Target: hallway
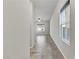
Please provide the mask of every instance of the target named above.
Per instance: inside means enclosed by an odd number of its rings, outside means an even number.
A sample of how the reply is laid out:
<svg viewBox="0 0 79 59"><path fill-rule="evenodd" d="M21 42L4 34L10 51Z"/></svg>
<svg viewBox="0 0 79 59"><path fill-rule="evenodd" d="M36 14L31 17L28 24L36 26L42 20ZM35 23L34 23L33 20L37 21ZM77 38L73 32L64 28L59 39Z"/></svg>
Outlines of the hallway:
<svg viewBox="0 0 79 59"><path fill-rule="evenodd" d="M74 59L75 55L75 4L75 0L4 0L3 3L4 3L3 6L3 10L4 8L3 13L4 11L3 20L4 18L3 23L4 23L3 26L3 58L6 59Z"/></svg>
<svg viewBox="0 0 79 59"><path fill-rule="evenodd" d="M51 39L49 35L39 35L36 37L35 46L34 47L30 49L30 59L64 59L64 58L54 43Z"/></svg>

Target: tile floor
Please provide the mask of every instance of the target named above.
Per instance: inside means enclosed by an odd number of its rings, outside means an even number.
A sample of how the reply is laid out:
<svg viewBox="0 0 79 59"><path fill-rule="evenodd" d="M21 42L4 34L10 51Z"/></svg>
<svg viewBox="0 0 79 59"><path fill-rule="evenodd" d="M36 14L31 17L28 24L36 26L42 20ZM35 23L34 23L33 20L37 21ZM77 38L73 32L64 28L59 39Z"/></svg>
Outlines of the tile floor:
<svg viewBox="0 0 79 59"><path fill-rule="evenodd" d="M34 45L34 47L30 49L30 59L64 59L64 58L54 43L51 39L50 36L42 35L40 35L36 37L35 47Z"/></svg>

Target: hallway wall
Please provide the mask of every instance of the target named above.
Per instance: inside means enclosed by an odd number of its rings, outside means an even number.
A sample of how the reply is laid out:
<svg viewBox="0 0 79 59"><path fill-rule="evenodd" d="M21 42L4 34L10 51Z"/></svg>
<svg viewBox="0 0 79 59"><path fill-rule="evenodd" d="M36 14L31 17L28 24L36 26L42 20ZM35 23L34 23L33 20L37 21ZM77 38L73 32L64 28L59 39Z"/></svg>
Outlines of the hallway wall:
<svg viewBox="0 0 79 59"><path fill-rule="evenodd" d="M67 0L59 0L58 4L52 16L50 23L50 34L52 38L56 44L59 49L62 53L64 55L65 59L74 59L75 54L74 56L75 52L74 49L75 51L75 45L74 47L75 43L75 36L74 38L75 34L75 30L74 32L75 28L75 23L74 25L75 19L75 14L74 9L75 11L74 7L75 8L74 4L74 0L70 0L71 5L69 6L71 6L70 9L71 7L70 16L71 22L70 20L71 27L70 25L71 32L70 30L71 33L70 34L71 38L70 36L71 40L71 43L70 41L71 46L69 46L63 42L59 36L59 13L61 8L65 2Z"/></svg>
<svg viewBox="0 0 79 59"><path fill-rule="evenodd" d="M45 24L45 26L46 30L43 32L36 32L36 34L49 34L50 28L49 30L50 22L50 16L48 16L48 14L46 12L42 11L39 9L35 8L35 13L34 11L35 15L35 19L34 22L35 26L36 26L38 25L36 24ZM38 18L42 19L41 20L39 23ZM35 28L36 31L36 27Z"/></svg>
<svg viewBox="0 0 79 59"><path fill-rule="evenodd" d="M4 31L3 34L4 34L3 37L4 38L3 41L3 52L4 50L3 55L4 53L3 58L6 59L31 59L29 58L30 56L30 51L29 46L30 48L30 42L29 44L30 40L30 24L32 20L32 13L31 9L32 5L31 6L30 0L3 0L4 4L4 8L3 6L4 10L4 13L3 14L4 18L3 23L4 21L3 27L4 28L3 31Z"/></svg>

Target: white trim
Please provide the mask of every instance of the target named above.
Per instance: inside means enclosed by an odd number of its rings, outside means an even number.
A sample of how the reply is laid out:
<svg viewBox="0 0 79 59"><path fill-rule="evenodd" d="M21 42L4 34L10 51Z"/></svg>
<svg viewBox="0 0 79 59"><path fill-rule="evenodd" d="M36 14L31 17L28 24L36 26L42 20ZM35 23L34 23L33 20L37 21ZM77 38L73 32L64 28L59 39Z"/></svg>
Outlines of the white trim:
<svg viewBox="0 0 79 59"><path fill-rule="evenodd" d="M56 45L56 46L59 50L65 59L68 59L66 57L61 50L57 45L55 41L52 39ZM51 34L50 37L52 38Z"/></svg>
<svg viewBox="0 0 79 59"><path fill-rule="evenodd" d="M64 57L66 59L67 59L65 55L63 53L60 48L59 49L57 45L57 49L58 48Z"/></svg>
<svg viewBox="0 0 79 59"><path fill-rule="evenodd" d="M66 44L70 46L70 42L65 39L62 39L62 41L66 43Z"/></svg>

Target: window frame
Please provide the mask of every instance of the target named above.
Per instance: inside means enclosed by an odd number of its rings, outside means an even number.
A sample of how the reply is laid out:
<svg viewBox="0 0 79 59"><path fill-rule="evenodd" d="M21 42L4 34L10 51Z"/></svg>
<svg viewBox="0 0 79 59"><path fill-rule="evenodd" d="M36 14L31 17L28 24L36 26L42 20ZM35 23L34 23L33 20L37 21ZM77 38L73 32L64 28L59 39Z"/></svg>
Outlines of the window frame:
<svg viewBox="0 0 79 59"><path fill-rule="evenodd" d="M60 35L60 37L63 38L61 40L64 42L68 45L70 46L70 18L69 19L68 23L66 22L67 21L66 18L67 15L66 15L66 9L69 7L70 8L70 0L69 0L64 4L64 6L61 8L61 10L60 10L60 21L59 21L59 30L60 32L59 32L60 34L59 35ZM69 25L69 28L65 27ZM66 38L64 38L66 36ZM68 34L69 34L69 37ZM69 14L69 15L71 15ZM66 35L64 36L64 35ZM69 16L70 17L70 16ZM65 32L64 32L65 31ZM69 32L69 33L68 32Z"/></svg>

